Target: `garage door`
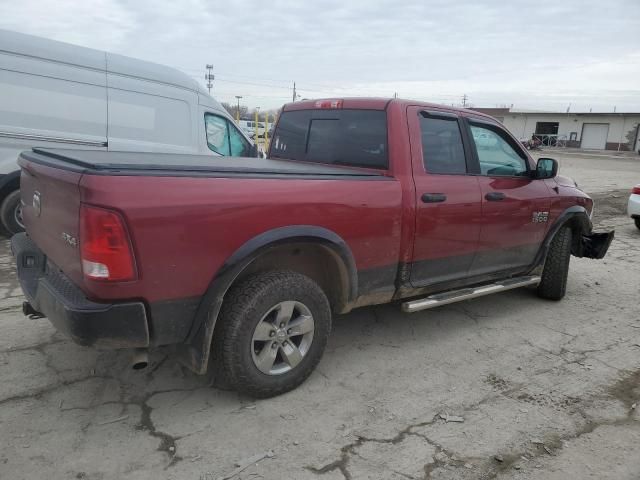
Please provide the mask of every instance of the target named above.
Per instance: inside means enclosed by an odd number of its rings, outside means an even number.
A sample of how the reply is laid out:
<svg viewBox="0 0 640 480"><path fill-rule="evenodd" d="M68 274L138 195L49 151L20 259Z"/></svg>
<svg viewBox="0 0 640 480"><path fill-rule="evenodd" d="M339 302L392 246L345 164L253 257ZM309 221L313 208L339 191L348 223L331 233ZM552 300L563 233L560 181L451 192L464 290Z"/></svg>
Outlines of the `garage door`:
<svg viewBox="0 0 640 480"><path fill-rule="evenodd" d="M608 136L609 124L593 124L585 123L583 126L581 148L588 149L605 149L607 138Z"/></svg>

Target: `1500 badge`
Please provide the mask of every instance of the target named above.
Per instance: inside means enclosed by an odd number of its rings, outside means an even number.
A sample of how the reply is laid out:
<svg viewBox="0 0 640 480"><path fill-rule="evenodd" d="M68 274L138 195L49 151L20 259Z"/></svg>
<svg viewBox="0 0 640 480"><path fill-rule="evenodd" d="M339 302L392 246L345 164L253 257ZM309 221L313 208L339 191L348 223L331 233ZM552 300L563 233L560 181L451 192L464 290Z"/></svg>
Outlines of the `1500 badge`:
<svg viewBox="0 0 640 480"><path fill-rule="evenodd" d="M538 223L547 222L548 220L549 213L550 212L547 211L543 212L533 212L532 215L532 222L534 223Z"/></svg>

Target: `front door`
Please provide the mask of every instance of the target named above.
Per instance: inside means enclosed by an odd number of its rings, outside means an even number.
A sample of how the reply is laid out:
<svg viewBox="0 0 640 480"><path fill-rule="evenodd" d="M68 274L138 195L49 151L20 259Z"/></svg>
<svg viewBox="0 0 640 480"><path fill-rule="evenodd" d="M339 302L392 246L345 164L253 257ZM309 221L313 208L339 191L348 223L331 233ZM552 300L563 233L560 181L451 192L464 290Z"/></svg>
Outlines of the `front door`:
<svg viewBox="0 0 640 480"><path fill-rule="evenodd" d="M470 275L479 275L496 272L523 268L532 264L544 238L548 225L550 203L548 187L543 180L534 180L531 174L531 167L527 155L512 137L497 125L469 120L468 126L480 172L478 177L482 199L482 223L477 253L470 270Z"/></svg>
<svg viewBox="0 0 640 480"><path fill-rule="evenodd" d="M468 137L464 134L463 125L458 117L448 112L425 110L419 107L409 107L408 112L411 137L412 166L416 192L416 226L410 278L412 286L417 287L462 279L467 276L478 242L481 220L481 199L479 183L477 177L469 174L468 165L470 149Z"/></svg>

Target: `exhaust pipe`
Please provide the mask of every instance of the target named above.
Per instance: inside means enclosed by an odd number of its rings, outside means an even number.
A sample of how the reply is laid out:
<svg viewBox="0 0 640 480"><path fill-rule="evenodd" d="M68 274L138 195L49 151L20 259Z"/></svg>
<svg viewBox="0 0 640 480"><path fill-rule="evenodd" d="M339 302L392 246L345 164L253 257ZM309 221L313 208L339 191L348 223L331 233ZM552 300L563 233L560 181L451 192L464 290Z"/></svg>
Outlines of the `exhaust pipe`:
<svg viewBox="0 0 640 480"><path fill-rule="evenodd" d="M148 353L146 349L136 349L133 354L131 362L132 369L136 370L140 370L145 369L148 365Z"/></svg>

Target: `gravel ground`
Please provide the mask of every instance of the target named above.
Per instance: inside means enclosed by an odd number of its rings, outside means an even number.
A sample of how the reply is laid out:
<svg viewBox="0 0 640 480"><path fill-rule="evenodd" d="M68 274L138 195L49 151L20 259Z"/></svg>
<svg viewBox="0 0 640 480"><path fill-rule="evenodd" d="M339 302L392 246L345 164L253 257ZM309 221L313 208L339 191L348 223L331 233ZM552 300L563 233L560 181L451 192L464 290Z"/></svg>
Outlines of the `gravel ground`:
<svg viewBox="0 0 640 480"><path fill-rule="evenodd" d="M597 199L596 222L602 228L615 228L617 233L607 258L599 261L572 258L567 297L559 303L539 300L531 289L521 289L409 315L392 305L360 309L337 319L324 359L310 379L294 392L272 399L259 401L209 387L207 379L191 374L162 352L152 353L150 369L137 373L128 368L129 356L123 352L97 351L77 346L55 332L47 320L27 320L20 312L22 297L15 278L7 241L0 241L0 478L13 479L230 479L492 479L640 478L640 232L622 214L630 186L640 181L640 158L586 157L543 152L560 160L562 174L572 176Z"/></svg>

